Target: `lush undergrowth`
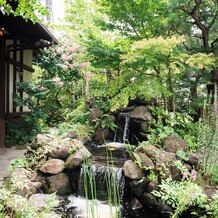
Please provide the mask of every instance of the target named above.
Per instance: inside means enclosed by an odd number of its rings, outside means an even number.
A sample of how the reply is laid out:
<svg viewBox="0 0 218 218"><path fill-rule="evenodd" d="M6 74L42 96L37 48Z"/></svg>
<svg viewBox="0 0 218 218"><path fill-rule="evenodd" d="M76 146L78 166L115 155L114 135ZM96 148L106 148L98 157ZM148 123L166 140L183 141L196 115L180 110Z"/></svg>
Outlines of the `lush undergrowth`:
<svg viewBox="0 0 218 218"><path fill-rule="evenodd" d="M208 206L202 193L202 188L209 186L216 188L218 183L218 161L217 110L217 96L214 92L214 85L217 81L217 33L218 27L217 19L218 8L217 1L210 0L206 1L189 0L185 2L178 0L162 1L127 0L115 2L103 0L97 1L79 0L75 1L67 0L66 21L71 24L64 27L54 27L54 32L59 40L59 44L42 50L35 56L35 71L32 82L17 83L18 93L13 96L17 106L27 106L31 112L23 116L23 125L8 124L8 134L6 142L9 146L24 146L35 138L38 133L46 133L51 127L57 129L59 134L70 134L74 137L86 141L92 139L97 127L114 132L116 131L116 124L110 116L116 115L124 109L139 105L149 105L149 109L154 119L149 120L147 140L141 141L133 147L129 146L128 152L134 152L135 146L142 146L153 145L162 149L164 140L167 136L176 135L182 138L188 145L188 151L178 151L176 155L184 162L191 153L200 153L200 160L196 169L197 173L195 181L188 181L176 182L165 180L161 181L160 190L156 194L174 208L174 217L178 217L180 213L196 204L201 205L212 212L208 216L218 217L218 209L217 194ZM90 110L97 108L102 112L92 124L89 119ZM188 190L194 190L200 198L188 201L189 195ZM26 98L20 97L22 92L28 93ZM137 157L136 161L139 166L141 160Z"/></svg>

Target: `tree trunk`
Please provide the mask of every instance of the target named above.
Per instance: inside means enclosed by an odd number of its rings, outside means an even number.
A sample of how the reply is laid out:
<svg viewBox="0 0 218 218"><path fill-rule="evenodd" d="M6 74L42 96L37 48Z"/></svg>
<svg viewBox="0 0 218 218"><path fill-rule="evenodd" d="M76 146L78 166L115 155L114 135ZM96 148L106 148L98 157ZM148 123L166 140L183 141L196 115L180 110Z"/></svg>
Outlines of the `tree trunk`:
<svg viewBox="0 0 218 218"><path fill-rule="evenodd" d="M168 102L169 111L174 112L176 111L175 100L175 94L174 96L175 92L174 94L173 84L172 77L171 68L169 68L167 79L169 90L171 92L171 96L169 97Z"/></svg>

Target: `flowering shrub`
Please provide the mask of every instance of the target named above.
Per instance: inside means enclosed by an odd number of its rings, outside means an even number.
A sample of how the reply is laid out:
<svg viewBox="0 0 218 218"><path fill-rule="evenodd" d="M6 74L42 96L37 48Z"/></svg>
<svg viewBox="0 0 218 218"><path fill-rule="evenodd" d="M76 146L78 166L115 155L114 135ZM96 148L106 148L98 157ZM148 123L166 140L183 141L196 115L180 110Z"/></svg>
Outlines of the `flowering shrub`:
<svg viewBox="0 0 218 218"><path fill-rule="evenodd" d="M71 110L78 106L76 102L84 98L86 94L89 95L89 83L93 75L90 71L90 63L86 61L82 61L83 49L80 45L74 43L72 38L68 35L63 35L61 39L59 39L59 44L51 47L42 49L35 58L35 62L38 66L34 75L36 81L18 83L17 86L19 91L29 94L25 98L21 98L19 94L14 95L14 100L17 106L27 106L32 113L25 117L26 120L30 121L30 127L22 131L22 135L12 126L9 131L9 136L7 140L8 144L12 145L20 142L23 144L30 141L35 137L37 133L43 131L43 128L50 126L57 126L60 122L64 122L66 117L65 112ZM11 142L11 137L15 139ZM25 137L26 134L29 137Z"/></svg>

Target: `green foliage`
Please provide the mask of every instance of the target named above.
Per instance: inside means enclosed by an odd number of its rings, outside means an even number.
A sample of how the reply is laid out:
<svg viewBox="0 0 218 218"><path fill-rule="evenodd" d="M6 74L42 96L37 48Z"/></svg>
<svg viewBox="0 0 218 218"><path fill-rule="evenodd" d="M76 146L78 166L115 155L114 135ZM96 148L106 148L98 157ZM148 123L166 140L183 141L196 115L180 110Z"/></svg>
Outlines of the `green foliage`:
<svg viewBox="0 0 218 218"><path fill-rule="evenodd" d="M217 164L218 164L217 160L216 155L218 151L218 143L216 125L216 115L214 112L214 108L210 105L205 105L204 112L203 116L199 124L199 128L198 143L203 154L201 159L200 166L202 173L203 178L204 176L205 182L211 183L211 177L213 173L213 170L216 169Z"/></svg>
<svg viewBox="0 0 218 218"><path fill-rule="evenodd" d="M130 37L144 38L151 37L161 32L162 26L166 21L166 1L156 1L149 2L151 1L137 0L121 0L115 4L114 1L100 0L96 2L101 6L102 6L101 10L106 13L109 19L105 20L101 23L106 27L112 29L118 29L122 33Z"/></svg>
<svg viewBox="0 0 218 218"><path fill-rule="evenodd" d="M29 165L27 159L21 158L19 159L13 159L10 163L8 170L9 170L9 173L11 173L17 168L28 168Z"/></svg>
<svg viewBox="0 0 218 218"><path fill-rule="evenodd" d="M63 115L64 117L65 115L65 121L69 123L70 124L77 124L75 123L85 124L87 122L88 118L89 112L86 106L86 104L84 100L81 101L77 103L77 108L76 105L72 111L72 108L68 108L64 110Z"/></svg>
<svg viewBox="0 0 218 218"><path fill-rule="evenodd" d="M13 4L17 7L12 7L12 1L0 0L0 8L1 13L8 15L21 16L25 19L28 20L30 20L35 23L35 22L39 22L40 20L38 15L44 15L48 14L48 10L43 6L39 0L31 0L27 1L23 0L14 1ZM14 3L15 1L15 5Z"/></svg>
<svg viewBox="0 0 218 218"><path fill-rule="evenodd" d="M188 180L179 182L175 181L165 180L166 181L162 181L161 185L159 185L160 189L159 191L153 191L152 193L156 196L160 198L175 210L171 216L173 218L177 218L185 211L189 208L193 206L198 206L196 207L204 208L207 204L207 197L203 192L202 188L195 183L191 181Z"/></svg>
<svg viewBox="0 0 218 218"><path fill-rule="evenodd" d="M150 106L149 108L151 111L155 119L151 121L151 128L149 129L150 133L148 136L148 140L147 144L152 143L150 144L156 145L161 147L164 139L168 136L171 135L176 134L174 135L179 135L183 138L184 136L188 137L188 133L192 131L193 133L194 131L194 127L196 126L191 125L192 119L188 114L176 112L170 112L160 107L158 107ZM193 145L193 147L196 140L196 136L192 136L192 139L191 137L189 138L190 142L190 146Z"/></svg>
<svg viewBox="0 0 218 218"><path fill-rule="evenodd" d="M95 126L95 128L107 128L113 131L114 133L117 127L110 115L106 114L103 114L101 117L94 120L92 121L96 123Z"/></svg>
<svg viewBox="0 0 218 218"><path fill-rule="evenodd" d="M218 184L218 165L214 165L212 171L212 178L211 178L214 183L217 184Z"/></svg>
<svg viewBox="0 0 218 218"><path fill-rule="evenodd" d="M0 191L0 217L8 217L8 216L12 217L23 218L31 218L33 217L42 218L46 216L52 216L51 212L56 203L56 196L55 194L51 194L48 201L46 206L43 208L38 208L30 204L27 198L21 196L13 193L9 190L5 188L1 188Z"/></svg>
<svg viewBox="0 0 218 218"><path fill-rule="evenodd" d="M215 218L218 217L218 193L216 193L213 198L212 201L212 206L211 207Z"/></svg>
<svg viewBox="0 0 218 218"><path fill-rule="evenodd" d="M188 160L188 158L185 151L181 150L179 150L176 152L177 158L178 156L181 160L186 161Z"/></svg>
<svg viewBox="0 0 218 218"><path fill-rule="evenodd" d="M8 134L5 139L5 143L9 146L13 146L22 147L26 145L27 143L32 142L35 137L37 133L37 131L34 127L36 126L36 124L35 122L33 126L32 123L33 122L29 123L28 123L24 126L22 126L14 124L8 124Z"/></svg>
<svg viewBox="0 0 218 218"><path fill-rule="evenodd" d="M134 152L130 153L133 155L134 162L142 169L143 169L141 157L136 153Z"/></svg>

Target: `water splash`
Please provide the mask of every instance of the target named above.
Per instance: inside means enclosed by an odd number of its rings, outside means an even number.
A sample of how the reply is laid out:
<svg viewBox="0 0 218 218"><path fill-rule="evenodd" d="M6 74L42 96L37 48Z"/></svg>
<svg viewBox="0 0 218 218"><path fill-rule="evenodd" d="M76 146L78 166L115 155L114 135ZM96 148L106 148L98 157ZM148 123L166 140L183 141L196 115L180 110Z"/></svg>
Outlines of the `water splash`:
<svg viewBox="0 0 218 218"><path fill-rule="evenodd" d="M71 214L70 218L117 218L116 209L116 207L103 203L98 200L88 200L84 198L81 197L69 196L68 199L71 202L67 205L67 209L70 210L71 210Z"/></svg>

